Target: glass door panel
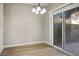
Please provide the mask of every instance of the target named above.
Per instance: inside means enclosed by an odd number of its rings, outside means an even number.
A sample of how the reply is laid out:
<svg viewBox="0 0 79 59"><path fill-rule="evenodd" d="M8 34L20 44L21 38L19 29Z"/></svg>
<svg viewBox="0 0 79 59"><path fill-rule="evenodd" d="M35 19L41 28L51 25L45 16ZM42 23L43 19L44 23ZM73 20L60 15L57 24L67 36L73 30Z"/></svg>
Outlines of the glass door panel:
<svg viewBox="0 0 79 59"><path fill-rule="evenodd" d="M75 7L77 8L74 8L70 10L66 11L63 13L65 25L65 39L64 46L64 50L74 55L79 55L79 7Z"/></svg>
<svg viewBox="0 0 79 59"><path fill-rule="evenodd" d="M60 14L53 15L53 23L54 27L53 25L54 31L53 30L54 33L54 45L62 48L62 13L58 13Z"/></svg>

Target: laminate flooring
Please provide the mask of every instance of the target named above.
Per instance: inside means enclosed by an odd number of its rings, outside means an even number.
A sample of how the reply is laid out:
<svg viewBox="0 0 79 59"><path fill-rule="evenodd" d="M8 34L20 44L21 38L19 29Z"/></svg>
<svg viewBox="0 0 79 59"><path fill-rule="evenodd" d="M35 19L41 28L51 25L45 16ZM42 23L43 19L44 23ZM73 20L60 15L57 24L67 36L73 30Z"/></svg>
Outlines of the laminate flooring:
<svg viewBox="0 0 79 59"><path fill-rule="evenodd" d="M3 56L68 56L68 55L50 46L44 43L40 43L40 44L26 45L13 47L5 48L0 55Z"/></svg>

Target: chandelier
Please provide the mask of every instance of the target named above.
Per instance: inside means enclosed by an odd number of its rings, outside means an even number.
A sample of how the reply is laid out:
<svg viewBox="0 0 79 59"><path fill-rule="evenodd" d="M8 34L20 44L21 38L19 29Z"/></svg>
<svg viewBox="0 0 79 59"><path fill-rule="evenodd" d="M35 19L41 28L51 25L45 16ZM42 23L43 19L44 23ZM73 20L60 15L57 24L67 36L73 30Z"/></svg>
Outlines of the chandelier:
<svg viewBox="0 0 79 59"><path fill-rule="evenodd" d="M40 4L39 2L37 6L35 5L33 6L32 11L33 13L38 14L45 14L46 12L46 10L44 6L43 8Z"/></svg>

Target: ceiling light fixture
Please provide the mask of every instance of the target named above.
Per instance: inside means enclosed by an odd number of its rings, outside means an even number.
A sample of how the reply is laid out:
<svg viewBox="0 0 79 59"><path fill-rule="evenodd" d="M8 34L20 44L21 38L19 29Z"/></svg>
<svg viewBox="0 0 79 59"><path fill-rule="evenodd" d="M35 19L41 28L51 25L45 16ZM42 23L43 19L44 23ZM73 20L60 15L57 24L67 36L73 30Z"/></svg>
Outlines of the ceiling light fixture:
<svg viewBox="0 0 79 59"><path fill-rule="evenodd" d="M33 9L32 7L32 12L36 14L45 14L47 12L44 6L43 8L40 4L39 2L37 6L34 5Z"/></svg>

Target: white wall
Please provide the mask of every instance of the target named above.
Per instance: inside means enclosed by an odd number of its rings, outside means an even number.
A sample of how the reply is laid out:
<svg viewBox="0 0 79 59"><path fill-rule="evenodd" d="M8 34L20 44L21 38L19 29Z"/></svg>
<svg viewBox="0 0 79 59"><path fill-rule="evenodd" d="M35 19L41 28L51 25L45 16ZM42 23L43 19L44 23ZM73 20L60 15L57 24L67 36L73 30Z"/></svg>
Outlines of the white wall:
<svg viewBox="0 0 79 59"><path fill-rule="evenodd" d="M5 33L4 37L5 41L4 39L4 45L12 45L24 43L35 42L39 41L43 41L43 24L42 20L43 22L42 17L41 15L36 15L31 12L33 6L26 4L5 4L4 9L4 20L5 28L4 26Z"/></svg>
<svg viewBox="0 0 79 59"><path fill-rule="evenodd" d="M52 19L50 19L51 15L50 17L48 13L47 13L44 18L45 22L44 23L44 37L45 41L51 44L52 44L52 43L53 39L52 41L53 37L52 26ZM48 12L55 9L56 8L64 4L65 3L53 3L47 6L47 10Z"/></svg>
<svg viewBox="0 0 79 59"><path fill-rule="evenodd" d="M3 47L3 4L0 4L0 53L2 51Z"/></svg>

